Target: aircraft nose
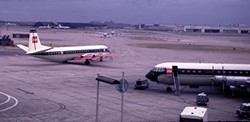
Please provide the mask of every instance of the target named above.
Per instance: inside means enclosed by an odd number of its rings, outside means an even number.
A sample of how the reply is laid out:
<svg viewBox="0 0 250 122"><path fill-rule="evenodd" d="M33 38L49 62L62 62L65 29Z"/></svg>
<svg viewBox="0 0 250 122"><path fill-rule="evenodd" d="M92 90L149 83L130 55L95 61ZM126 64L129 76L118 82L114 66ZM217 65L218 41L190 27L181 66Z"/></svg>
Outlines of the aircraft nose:
<svg viewBox="0 0 250 122"><path fill-rule="evenodd" d="M157 77L158 79L158 77L157 73L151 70L144 76L147 78L152 81L158 82Z"/></svg>

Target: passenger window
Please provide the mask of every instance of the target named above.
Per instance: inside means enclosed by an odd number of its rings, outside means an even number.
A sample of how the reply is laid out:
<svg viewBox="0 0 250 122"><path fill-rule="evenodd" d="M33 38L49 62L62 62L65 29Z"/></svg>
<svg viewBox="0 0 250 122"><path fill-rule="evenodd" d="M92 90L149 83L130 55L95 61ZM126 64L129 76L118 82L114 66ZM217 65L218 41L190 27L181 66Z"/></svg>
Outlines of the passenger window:
<svg viewBox="0 0 250 122"><path fill-rule="evenodd" d="M227 72L225 71L223 71L223 74L227 74Z"/></svg>
<svg viewBox="0 0 250 122"><path fill-rule="evenodd" d="M222 72L218 71L216 72L219 74Z"/></svg>

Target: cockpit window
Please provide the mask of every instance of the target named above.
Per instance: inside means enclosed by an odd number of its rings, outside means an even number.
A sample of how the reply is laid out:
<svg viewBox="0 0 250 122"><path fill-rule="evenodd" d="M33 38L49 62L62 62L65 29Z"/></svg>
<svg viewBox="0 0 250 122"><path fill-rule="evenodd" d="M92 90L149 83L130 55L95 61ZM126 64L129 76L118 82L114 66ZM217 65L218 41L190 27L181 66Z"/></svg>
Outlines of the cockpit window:
<svg viewBox="0 0 250 122"><path fill-rule="evenodd" d="M110 52L110 50L108 49L106 49L106 52Z"/></svg>
<svg viewBox="0 0 250 122"><path fill-rule="evenodd" d="M250 106L241 105L240 108L241 110L248 111L250 110Z"/></svg>
<svg viewBox="0 0 250 122"><path fill-rule="evenodd" d="M155 72L165 72L165 68L156 68L156 67L152 70Z"/></svg>

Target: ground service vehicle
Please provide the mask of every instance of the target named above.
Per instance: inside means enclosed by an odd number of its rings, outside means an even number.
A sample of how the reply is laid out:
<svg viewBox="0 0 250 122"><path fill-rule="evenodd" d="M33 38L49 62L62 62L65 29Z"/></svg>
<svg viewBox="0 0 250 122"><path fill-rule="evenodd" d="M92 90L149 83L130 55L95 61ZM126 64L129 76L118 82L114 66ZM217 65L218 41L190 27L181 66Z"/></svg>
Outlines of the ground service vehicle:
<svg viewBox="0 0 250 122"><path fill-rule="evenodd" d="M236 114L237 114L239 118L249 118L250 116L250 103L242 103L238 109L236 110Z"/></svg>
<svg viewBox="0 0 250 122"><path fill-rule="evenodd" d="M149 86L149 84L147 80L139 80L141 79L137 80L134 88L137 89L142 90L143 89L147 89Z"/></svg>
<svg viewBox="0 0 250 122"><path fill-rule="evenodd" d="M180 117L180 122L199 122L208 121L207 118L207 108L192 106L194 107L185 107L183 111L181 112Z"/></svg>
<svg viewBox="0 0 250 122"><path fill-rule="evenodd" d="M209 100L206 94L205 93L201 93L197 95L196 100L196 104L200 106L204 106L202 105L206 106L208 104L206 103L210 101Z"/></svg>

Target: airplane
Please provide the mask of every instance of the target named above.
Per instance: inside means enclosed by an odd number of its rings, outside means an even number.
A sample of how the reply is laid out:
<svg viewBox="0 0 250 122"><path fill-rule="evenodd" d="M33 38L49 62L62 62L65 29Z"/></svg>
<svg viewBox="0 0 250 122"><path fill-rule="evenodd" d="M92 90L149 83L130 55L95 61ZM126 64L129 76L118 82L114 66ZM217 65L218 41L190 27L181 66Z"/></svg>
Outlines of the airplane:
<svg viewBox="0 0 250 122"><path fill-rule="evenodd" d="M9 22L4 24L7 26L16 26L18 24L14 23L11 23Z"/></svg>
<svg viewBox="0 0 250 122"><path fill-rule="evenodd" d="M101 63L105 57L106 58L114 56L121 56L117 54L111 54L107 46L103 45L97 45L81 46L61 47L52 47L46 46L41 44L38 34L36 30L30 30L29 39L29 43L28 47L20 44L17 44L18 47L25 51L27 55L33 56L39 58L57 62L61 62L66 63L69 61L76 60L85 60L85 64L88 65L94 60L99 60Z"/></svg>
<svg viewBox="0 0 250 122"><path fill-rule="evenodd" d="M158 64L151 70L145 75L146 78L154 82L161 83L168 85L166 89L167 93L172 91L171 85L174 85L175 89L175 90L179 90L180 85L186 86L190 86L190 88L196 88L200 86L223 86L223 92L225 87L226 87L233 91L241 89L241 90L245 90L250 91L250 64L231 64L209 63L192 63L172 62L164 62L166 63L162 63Z"/></svg>
<svg viewBox="0 0 250 122"><path fill-rule="evenodd" d="M115 35L115 32L114 29L111 33L111 35Z"/></svg>
<svg viewBox="0 0 250 122"><path fill-rule="evenodd" d="M101 35L101 38L110 38L116 34L114 30L110 33L106 33L108 32L103 33L103 35Z"/></svg>
<svg viewBox="0 0 250 122"><path fill-rule="evenodd" d="M106 38L108 34L106 32L105 34L104 32L103 37Z"/></svg>
<svg viewBox="0 0 250 122"><path fill-rule="evenodd" d="M45 26L40 26L37 28L44 29L48 29L53 28L49 25Z"/></svg>
<svg viewBox="0 0 250 122"><path fill-rule="evenodd" d="M62 26L60 23L57 27L56 25L55 28L60 29L70 29L70 27L68 26Z"/></svg>

